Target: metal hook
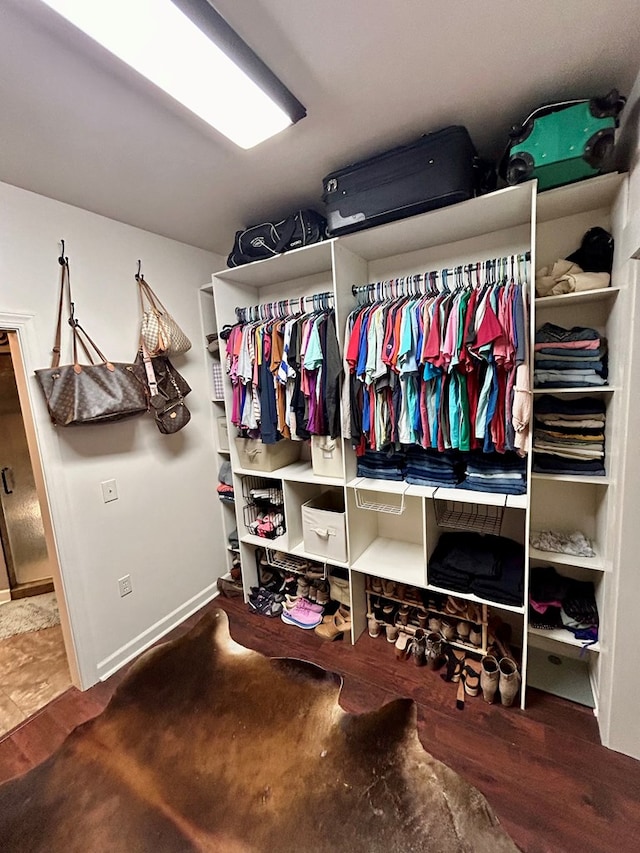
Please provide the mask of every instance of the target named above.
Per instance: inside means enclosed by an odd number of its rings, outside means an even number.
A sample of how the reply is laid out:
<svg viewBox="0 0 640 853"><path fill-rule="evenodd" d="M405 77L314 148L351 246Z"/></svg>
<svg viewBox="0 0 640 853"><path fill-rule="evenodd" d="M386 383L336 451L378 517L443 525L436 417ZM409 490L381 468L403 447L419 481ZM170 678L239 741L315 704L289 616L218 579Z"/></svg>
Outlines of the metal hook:
<svg viewBox="0 0 640 853"><path fill-rule="evenodd" d="M68 258L65 257L65 242L62 238L60 242L61 244L61 253L58 259L58 261L61 266L65 266L66 263L68 263Z"/></svg>
<svg viewBox="0 0 640 853"><path fill-rule="evenodd" d="M140 281L144 280L144 276L141 272L141 261L139 258L137 261L137 272L135 275L135 280L139 282Z"/></svg>

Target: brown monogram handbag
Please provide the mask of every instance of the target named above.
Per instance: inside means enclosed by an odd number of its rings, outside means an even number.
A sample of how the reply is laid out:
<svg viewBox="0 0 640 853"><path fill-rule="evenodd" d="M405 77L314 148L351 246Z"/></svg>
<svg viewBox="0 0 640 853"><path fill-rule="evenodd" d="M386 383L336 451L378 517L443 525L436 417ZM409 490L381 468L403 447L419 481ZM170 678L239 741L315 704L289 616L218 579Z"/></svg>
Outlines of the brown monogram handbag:
<svg viewBox="0 0 640 853"><path fill-rule="evenodd" d="M35 374L45 396L53 425L63 426L111 422L146 413L148 409L148 397L143 367L138 364L117 363L108 361L74 316L74 306L71 297L69 263L64 254L64 244L59 261L61 268L59 308L51 368L36 369ZM69 312L68 322L72 330L73 364L60 366L62 327L62 316L66 299ZM78 342L89 360L89 365L81 365L78 360Z"/></svg>

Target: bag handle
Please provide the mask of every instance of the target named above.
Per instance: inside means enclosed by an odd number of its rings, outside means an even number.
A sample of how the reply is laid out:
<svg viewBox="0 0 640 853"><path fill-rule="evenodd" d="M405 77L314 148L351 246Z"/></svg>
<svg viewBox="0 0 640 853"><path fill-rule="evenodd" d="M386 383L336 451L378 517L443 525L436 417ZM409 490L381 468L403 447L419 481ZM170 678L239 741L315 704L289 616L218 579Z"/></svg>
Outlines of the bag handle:
<svg viewBox="0 0 640 853"><path fill-rule="evenodd" d="M82 369L78 361L77 351L79 342L90 364L94 365L94 359L85 341L89 343L101 360L111 371L115 369L75 318L75 306L72 300L70 281L70 274L69 259L64 254L64 240L61 240L62 250L58 261L61 267L59 304L54 343L52 354L51 368L59 367L61 355L62 331L62 315L66 297L69 312L68 323L72 327L73 337L73 357L74 371L79 374Z"/></svg>
<svg viewBox="0 0 640 853"><path fill-rule="evenodd" d="M136 276L139 288L140 302L142 314L144 314L145 309L144 300L146 298L152 310L158 313L168 313L166 308L157 296L148 283L144 278L142 274Z"/></svg>
<svg viewBox="0 0 640 853"><path fill-rule="evenodd" d="M304 225L302 215L302 211L299 211L293 214L284 221L284 228L279 234L279 238L274 248L274 251L279 254L285 251L293 236L295 230L297 217L299 217L304 231Z"/></svg>

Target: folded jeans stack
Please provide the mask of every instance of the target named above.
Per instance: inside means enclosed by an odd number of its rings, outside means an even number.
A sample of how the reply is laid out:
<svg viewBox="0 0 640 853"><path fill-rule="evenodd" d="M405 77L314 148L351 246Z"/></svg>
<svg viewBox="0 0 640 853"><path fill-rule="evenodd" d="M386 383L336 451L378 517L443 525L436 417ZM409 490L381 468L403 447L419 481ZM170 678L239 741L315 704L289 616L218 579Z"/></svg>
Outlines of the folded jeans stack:
<svg viewBox="0 0 640 853"><path fill-rule="evenodd" d="M456 487L461 481L463 477L464 465L459 453L425 449L418 446L409 446L406 451L406 480L409 484L427 486Z"/></svg>
<svg viewBox="0 0 640 853"><path fill-rule="evenodd" d="M361 456L357 457L357 476L362 477L392 481L403 481L405 474L406 461L403 454L395 452L388 453L383 451L376 451L368 450Z"/></svg>
<svg viewBox="0 0 640 853"><path fill-rule="evenodd" d="M570 400L544 395L535 403L534 420L533 447L534 454L533 470L540 473L564 474L590 476L605 476L605 404L602 400L586 397Z"/></svg>
<svg viewBox="0 0 640 853"><path fill-rule="evenodd" d="M534 372L534 386L539 387L597 387L607 384L607 343L594 328L576 326L569 330L551 323L546 323L536 332L535 341Z"/></svg>
<svg viewBox="0 0 640 853"><path fill-rule="evenodd" d="M524 602L524 546L504 537L474 533L457 532L442 534L428 564L429 583L455 592L474 593L483 598L500 603L519 606Z"/></svg>
<svg viewBox="0 0 640 853"><path fill-rule="evenodd" d="M526 493L527 486L526 473L526 459L514 453L507 452L503 454L470 453L467 460L465 479L458 487L467 490L518 495Z"/></svg>

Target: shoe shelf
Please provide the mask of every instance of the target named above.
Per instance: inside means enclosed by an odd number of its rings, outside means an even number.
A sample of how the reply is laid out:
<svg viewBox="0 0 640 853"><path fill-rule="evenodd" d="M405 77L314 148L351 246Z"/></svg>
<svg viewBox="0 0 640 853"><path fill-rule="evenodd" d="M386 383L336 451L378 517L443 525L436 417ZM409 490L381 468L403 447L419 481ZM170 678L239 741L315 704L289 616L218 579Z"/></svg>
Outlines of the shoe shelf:
<svg viewBox="0 0 640 853"><path fill-rule="evenodd" d="M424 604L419 591L415 591L409 598L374 590L372 584L372 580L369 576L366 582L365 590L367 605L367 614L374 613L374 600L382 600L395 604L409 606L409 613L408 622L403 624L398 617L398 611L394 615L394 623L387 623L383 620L378 620L380 625L393 624L400 629L412 634L420 627L427 633L438 633L444 642L453 647L469 652L486 655L489 647L488 622L488 606L484 604L480 605L476 615L480 618L472 618L467 615L463 615L464 611L451 613L437 605ZM481 644L477 645L457 639L449 639L439 630L432 630L427 623L434 618L444 618L455 624L462 622L471 625L479 625L481 629ZM423 611L427 616L422 620L426 623L422 626L413 612ZM457 601L453 596L448 596L450 600Z"/></svg>
<svg viewBox="0 0 640 853"><path fill-rule="evenodd" d="M569 631L563 628L545 629L535 628L529 625L528 632L530 644L535 645L538 638L542 638L565 645L579 648L594 653L600 653L600 646L599 642L593 643L587 645L584 640L579 640Z"/></svg>

